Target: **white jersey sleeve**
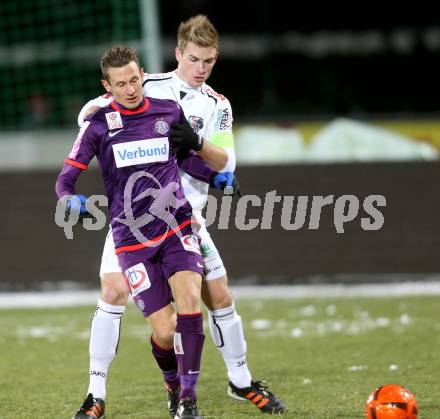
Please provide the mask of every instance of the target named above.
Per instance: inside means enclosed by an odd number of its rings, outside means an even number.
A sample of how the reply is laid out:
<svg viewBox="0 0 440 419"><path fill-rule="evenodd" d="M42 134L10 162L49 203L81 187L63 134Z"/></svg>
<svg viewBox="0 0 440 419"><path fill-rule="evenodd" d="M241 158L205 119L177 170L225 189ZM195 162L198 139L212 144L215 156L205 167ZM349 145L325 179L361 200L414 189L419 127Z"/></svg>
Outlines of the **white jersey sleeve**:
<svg viewBox="0 0 440 419"><path fill-rule="evenodd" d="M78 116L77 121L80 128L83 124L88 112L91 107L96 107L94 106L102 107L106 106L111 103L111 102L113 98L110 94L105 94L89 101L83 106Z"/></svg>
<svg viewBox="0 0 440 419"><path fill-rule="evenodd" d="M220 171L225 172L231 172L235 171L236 163L235 151L232 125L233 123L233 118L232 109L229 100L225 97L216 93L212 89L208 88L208 93L217 96L217 101L215 111L209 127L208 135L209 135L208 139L210 143L222 148L228 153L228 160L226 166Z"/></svg>

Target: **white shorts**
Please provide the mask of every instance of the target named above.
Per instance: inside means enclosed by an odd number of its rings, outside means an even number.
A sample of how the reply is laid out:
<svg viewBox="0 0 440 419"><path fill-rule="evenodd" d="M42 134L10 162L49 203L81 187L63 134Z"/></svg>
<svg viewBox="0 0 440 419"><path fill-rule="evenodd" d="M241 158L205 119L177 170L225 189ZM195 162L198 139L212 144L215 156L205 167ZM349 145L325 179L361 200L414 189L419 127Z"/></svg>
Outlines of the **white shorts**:
<svg viewBox="0 0 440 419"><path fill-rule="evenodd" d="M219 253L206 227L203 218L202 220L198 234L201 240L200 247L204 265L205 275L205 280L214 280L226 275L226 270ZM104 274L122 271L119 265L118 258L115 252L115 247L111 227L106 237L106 238L101 261L100 272L100 277ZM198 221L201 221L199 217L197 217Z"/></svg>

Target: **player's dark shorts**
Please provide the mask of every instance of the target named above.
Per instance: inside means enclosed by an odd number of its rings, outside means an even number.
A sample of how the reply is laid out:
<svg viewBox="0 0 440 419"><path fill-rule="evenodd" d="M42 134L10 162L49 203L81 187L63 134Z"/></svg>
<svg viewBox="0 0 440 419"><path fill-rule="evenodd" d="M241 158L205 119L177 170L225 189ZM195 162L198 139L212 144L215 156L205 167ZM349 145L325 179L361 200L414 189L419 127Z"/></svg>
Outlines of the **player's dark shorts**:
<svg viewBox="0 0 440 419"><path fill-rule="evenodd" d="M203 261L200 253L199 240L189 225L181 230L179 234L173 234L158 245L153 247L147 247L132 251L125 251L118 254L118 260L130 289L134 301L146 317L173 302L172 294L167 280L178 271L193 271L203 276Z"/></svg>

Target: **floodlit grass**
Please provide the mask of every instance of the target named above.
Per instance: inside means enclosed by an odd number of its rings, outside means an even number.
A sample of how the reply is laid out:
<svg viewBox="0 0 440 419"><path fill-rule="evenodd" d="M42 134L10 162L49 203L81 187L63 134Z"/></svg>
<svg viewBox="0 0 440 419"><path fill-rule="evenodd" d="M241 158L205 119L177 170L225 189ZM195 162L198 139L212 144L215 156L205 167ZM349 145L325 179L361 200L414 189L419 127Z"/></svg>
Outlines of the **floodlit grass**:
<svg viewBox="0 0 440 419"><path fill-rule="evenodd" d="M377 299L367 298L345 299L238 301L238 310L244 320L248 345L248 361L255 378L268 378L272 389L286 400L290 408L289 417L301 419L310 418L364 418L364 400L377 385L389 383L403 384L417 396L421 419L438 418L440 414L440 336L439 297ZM88 336L93 307L38 310L0 310L0 372L2 387L0 394L0 418L70 418L85 396L88 383ZM108 377L107 418L168 418L161 376L152 357L148 342L149 333L142 316L131 304L124 317L119 352ZM199 405L206 418L252 418L263 417L251 404L232 400L226 394L227 379L222 359L207 333L199 389Z"/></svg>

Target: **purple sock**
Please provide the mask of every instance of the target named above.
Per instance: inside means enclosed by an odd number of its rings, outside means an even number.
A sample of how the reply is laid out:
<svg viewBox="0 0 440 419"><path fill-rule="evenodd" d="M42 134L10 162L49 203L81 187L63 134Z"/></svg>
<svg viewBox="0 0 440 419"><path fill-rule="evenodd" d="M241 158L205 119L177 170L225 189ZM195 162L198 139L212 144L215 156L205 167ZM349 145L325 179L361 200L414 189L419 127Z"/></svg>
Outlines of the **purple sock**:
<svg viewBox="0 0 440 419"><path fill-rule="evenodd" d="M192 314L177 315L177 324L174 339L174 349L176 354L179 372L181 386L180 399L188 397L196 401L196 387L199 375L201 360L202 350L205 337L203 333L203 317L201 312Z"/></svg>
<svg viewBox="0 0 440 419"><path fill-rule="evenodd" d="M178 368L176 356L173 348L167 349L162 348L156 344L152 335L150 340L152 347L152 353L156 360L158 365L161 370L168 388L174 388L179 387L180 384L178 374Z"/></svg>

